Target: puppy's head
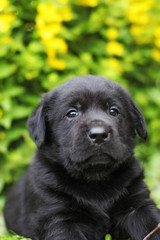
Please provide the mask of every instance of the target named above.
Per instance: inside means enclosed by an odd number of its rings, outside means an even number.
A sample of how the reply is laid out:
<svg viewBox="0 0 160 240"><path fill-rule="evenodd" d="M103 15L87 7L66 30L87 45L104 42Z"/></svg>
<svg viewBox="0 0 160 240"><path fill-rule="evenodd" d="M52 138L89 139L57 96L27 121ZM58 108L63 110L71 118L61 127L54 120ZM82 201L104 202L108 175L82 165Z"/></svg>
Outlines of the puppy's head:
<svg viewBox="0 0 160 240"><path fill-rule="evenodd" d="M47 155L54 161L58 161L72 176L90 179L102 179L119 166L123 162L128 160L133 154L133 149L135 145L135 139L136 131L141 138L146 139L147 132L144 118L140 110L133 101L127 91L126 91L116 83L110 81L105 78L93 76L89 76L91 75L74 78L45 95L36 109L28 120L28 127L30 135L37 145L40 151L47 148Z"/></svg>

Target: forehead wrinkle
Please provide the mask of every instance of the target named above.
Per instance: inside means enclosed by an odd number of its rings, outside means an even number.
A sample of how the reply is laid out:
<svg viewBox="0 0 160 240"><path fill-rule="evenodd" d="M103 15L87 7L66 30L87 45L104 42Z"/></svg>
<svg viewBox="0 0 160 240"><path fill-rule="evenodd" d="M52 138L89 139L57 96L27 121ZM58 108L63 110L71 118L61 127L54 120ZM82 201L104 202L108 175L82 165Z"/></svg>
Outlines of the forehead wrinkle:
<svg viewBox="0 0 160 240"><path fill-rule="evenodd" d="M117 99L118 98L112 95L114 94L110 94L110 91L107 95L107 92L103 90L98 91L98 90L93 92L87 89L85 91L81 91L77 90L78 91L72 91L66 95L62 97L60 101L63 106L70 107L78 107L78 103L81 106L85 107L94 106L92 105L99 106L106 105L107 107L107 103L112 104L110 103L114 104L114 103Z"/></svg>
<svg viewBox="0 0 160 240"><path fill-rule="evenodd" d="M90 103L91 97L93 102L93 96L91 96L91 93L90 92L82 91L81 92L78 90L76 91L71 91L67 94L64 97L64 95L62 96L60 101L62 105L69 106L73 107L71 106L73 105L82 104L82 105L87 103L88 106L89 101Z"/></svg>
<svg viewBox="0 0 160 240"><path fill-rule="evenodd" d="M74 81L71 79L64 84L56 88L57 96L56 102L58 103L58 102L64 106L68 106L71 104L82 103L87 105L94 102L103 102L105 103L109 101L109 102L113 102L122 101L123 103L124 97L122 97L125 91L121 89L121 87L117 84L116 83L101 79L97 80L97 79L90 80L84 79L86 80L82 79L74 80Z"/></svg>

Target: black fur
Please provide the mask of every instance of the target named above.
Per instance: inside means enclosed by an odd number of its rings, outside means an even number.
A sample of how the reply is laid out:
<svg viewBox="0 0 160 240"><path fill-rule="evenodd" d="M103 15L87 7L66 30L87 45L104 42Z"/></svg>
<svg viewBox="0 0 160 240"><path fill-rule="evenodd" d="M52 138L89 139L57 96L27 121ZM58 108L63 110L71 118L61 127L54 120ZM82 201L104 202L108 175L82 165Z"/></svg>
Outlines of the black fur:
<svg viewBox="0 0 160 240"><path fill-rule="evenodd" d="M32 164L26 172L13 187L8 196L5 208L5 216L7 227L17 233L35 240L104 240L107 233L112 234L112 239L117 240L131 238L135 240L142 240L149 232L155 228L160 221L160 215L155 205L149 196L149 192L143 180L143 172L133 154L135 143L136 131L142 139L146 139L147 133L144 117L127 92L117 84L101 77L91 76L85 76L72 79L45 95L28 121L28 127L30 135L37 145L38 149ZM160 240L160 231L158 231L149 239L154 240Z"/></svg>

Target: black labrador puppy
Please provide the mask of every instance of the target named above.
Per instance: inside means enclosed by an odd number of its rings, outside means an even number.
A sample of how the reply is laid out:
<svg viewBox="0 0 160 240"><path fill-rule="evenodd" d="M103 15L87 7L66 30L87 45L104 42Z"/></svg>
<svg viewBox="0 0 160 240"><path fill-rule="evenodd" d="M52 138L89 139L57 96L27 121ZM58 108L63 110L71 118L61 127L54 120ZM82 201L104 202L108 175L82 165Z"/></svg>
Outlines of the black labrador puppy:
<svg viewBox="0 0 160 240"><path fill-rule="evenodd" d="M116 83L101 77L88 75L72 79L45 95L29 119L28 124L29 133L38 147L33 163L26 172L14 186L8 196L5 208L5 216L7 227L17 233L35 240L104 240L107 233L111 234L114 240L131 238L135 240L141 240L160 223L160 215L155 205L149 196L149 192L143 180L143 172L134 156L133 150L135 146L136 131L142 139L146 139L147 133L144 117L139 109L125 90ZM160 240L160 230L151 236L150 240Z"/></svg>

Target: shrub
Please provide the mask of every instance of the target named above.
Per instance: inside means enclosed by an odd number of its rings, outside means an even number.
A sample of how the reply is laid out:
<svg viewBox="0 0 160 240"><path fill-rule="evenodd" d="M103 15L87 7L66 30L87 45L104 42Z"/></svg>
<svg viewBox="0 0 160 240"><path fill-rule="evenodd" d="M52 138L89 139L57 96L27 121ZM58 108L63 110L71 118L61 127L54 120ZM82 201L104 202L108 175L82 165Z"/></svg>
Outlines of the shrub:
<svg viewBox="0 0 160 240"><path fill-rule="evenodd" d="M160 156L160 120L160 73L159 69L160 59L160 22L159 18L160 4L159 0L90 0L86 1L80 0L35 0L31 1L23 0L3 0L0 4L0 125L0 191L3 195L8 186L14 182L29 164L30 158L33 154L35 147L28 134L26 124L27 119L43 93L62 83L69 78L76 75L91 74L102 75L120 83L130 91L138 105L142 108L146 119L149 135L149 140L144 145L141 141L136 149L136 154L141 160L146 169L147 182L151 188L155 187L156 191L151 192L156 200L160 199L160 190L157 183L160 179L160 168L158 167Z"/></svg>

